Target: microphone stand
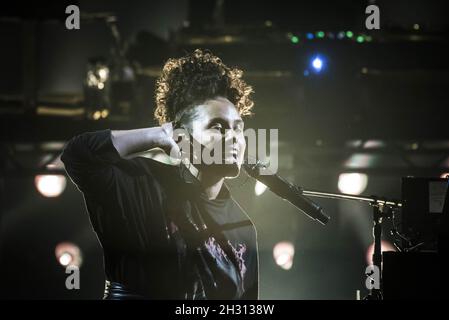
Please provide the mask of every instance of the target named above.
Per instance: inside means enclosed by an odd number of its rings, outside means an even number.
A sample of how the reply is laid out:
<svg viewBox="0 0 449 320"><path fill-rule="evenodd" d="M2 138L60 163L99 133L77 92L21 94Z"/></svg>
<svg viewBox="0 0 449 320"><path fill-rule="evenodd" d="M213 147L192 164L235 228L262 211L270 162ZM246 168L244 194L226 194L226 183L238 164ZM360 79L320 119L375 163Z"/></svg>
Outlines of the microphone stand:
<svg viewBox="0 0 449 320"><path fill-rule="evenodd" d="M379 271L379 282L378 286L372 286L370 293L365 299L368 300L382 300L382 253L381 246L382 224L382 218L391 218L396 210L402 207L402 203L399 201L376 197L377 196L357 196L346 194L331 193L306 190L301 190L304 196L332 199L349 200L367 203L373 208L373 235L374 241L373 264ZM370 276L372 273L366 275Z"/></svg>

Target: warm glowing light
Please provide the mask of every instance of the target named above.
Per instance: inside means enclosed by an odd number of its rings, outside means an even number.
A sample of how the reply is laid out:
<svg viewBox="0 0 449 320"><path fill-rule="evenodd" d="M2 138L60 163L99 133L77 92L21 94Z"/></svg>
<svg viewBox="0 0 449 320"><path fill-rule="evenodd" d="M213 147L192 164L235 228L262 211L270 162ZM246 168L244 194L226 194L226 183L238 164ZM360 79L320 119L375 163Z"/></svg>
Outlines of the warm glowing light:
<svg viewBox="0 0 449 320"><path fill-rule="evenodd" d="M65 189L66 185L66 177L63 175L37 175L35 178L35 185L37 189L43 196L48 197L56 197L62 194Z"/></svg>
<svg viewBox="0 0 449 320"><path fill-rule="evenodd" d="M284 241L276 244L273 249L273 256L275 261L277 265L281 267L282 269L287 270L291 269L291 268L293 264L293 260L295 251L294 246L291 242Z"/></svg>
<svg viewBox="0 0 449 320"><path fill-rule="evenodd" d="M101 111L95 111L92 116L93 119L95 120L99 120L101 117L102 116Z"/></svg>
<svg viewBox="0 0 449 320"><path fill-rule="evenodd" d="M390 242L383 240L381 240L381 250L382 252L393 251L397 251L393 244L390 243ZM373 259L374 247L374 243L372 243L368 248L366 254L366 260L368 265L374 264L373 263Z"/></svg>
<svg viewBox="0 0 449 320"><path fill-rule="evenodd" d="M107 109L103 109L101 112L101 117L104 118L108 117L109 113L109 110Z"/></svg>
<svg viewBox="0 0 449 320"><path fill-rule="evenodd" d="M101 82L105 82L107 80L109 73L109 69L106 67L102 67L98 69L98 75Z"/></svg>
<svg viewBox="0 0 449 320"><path fill-rule="evenodd" d="M343 193L355 195L358 195L364 192L367 186L368 182L368 175L361 173L343 173L339 175L338 185L338 189Z"/></svg>
<svg viewBox="0 0 449 320"><path fill-rule="evenodd" d="M72 243L68 242L64 242L58 244L55 249L55 255L57 260L61 265L65 267L71 265L78 267L80 267L82 263L82 256L80 248L76 245Z"/></svg>
<svg viewBox="0 0 449 320"><path fill-rule="evenodd" d="M71 254L66 252L59 257L59 263L63 266L67 266L71 263L73 259Z"/></svg>

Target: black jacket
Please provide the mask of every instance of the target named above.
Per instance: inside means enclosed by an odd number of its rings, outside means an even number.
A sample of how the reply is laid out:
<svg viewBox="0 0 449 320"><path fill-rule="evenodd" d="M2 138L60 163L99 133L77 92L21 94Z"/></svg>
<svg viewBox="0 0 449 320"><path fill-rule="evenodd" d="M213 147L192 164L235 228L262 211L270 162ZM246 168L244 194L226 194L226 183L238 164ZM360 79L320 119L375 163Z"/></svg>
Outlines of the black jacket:
<svg viewBox="0 0 449 320"><path fill-rule="evenodd" d="M75 137L67 143L61 158L70 177L83 193L92 225L103 247L106 277L108 281L120 284L120 288L137 296L153 299L258 299L258 263L256 233L253 225L247 216L230 196L227 188L223 187L217 200L211 201L206 199L193 176L185 168L166 165L144 157L138 157L128 160L121 158L112 143L110 130L85 133Z"/></svg>

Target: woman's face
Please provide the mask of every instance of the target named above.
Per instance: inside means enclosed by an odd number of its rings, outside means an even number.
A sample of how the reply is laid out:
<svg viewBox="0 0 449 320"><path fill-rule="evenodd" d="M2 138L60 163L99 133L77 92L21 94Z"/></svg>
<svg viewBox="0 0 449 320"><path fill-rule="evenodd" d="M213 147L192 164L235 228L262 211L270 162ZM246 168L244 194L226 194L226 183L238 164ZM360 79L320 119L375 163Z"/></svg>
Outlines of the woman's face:
<svg viewBox="0 0 449 320"><path fill-rule="evenodd" d="M194 107L193 111L194 115L188 126L194 139L202 145L202 157L199 169L206 170L213 170L218 175L225 177L237 177L243 162L246 143L243 132L244 130L244 123L235 106L228 99L221 97L217 97ZM210 155L209 159L206 155Z"/></svg>

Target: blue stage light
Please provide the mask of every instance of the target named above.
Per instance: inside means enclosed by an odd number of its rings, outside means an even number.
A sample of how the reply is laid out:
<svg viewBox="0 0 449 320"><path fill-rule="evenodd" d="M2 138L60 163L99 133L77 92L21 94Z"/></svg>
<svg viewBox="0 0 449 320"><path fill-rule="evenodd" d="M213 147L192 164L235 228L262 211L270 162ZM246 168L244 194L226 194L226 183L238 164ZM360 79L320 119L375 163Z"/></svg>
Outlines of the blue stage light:
<svg viewBox="0 0 449 320"><path fill-rule="evenodd" d="M324 66L324 62L322 58L319 56L314 56L311 61L311 65L314 71L317 72L321 72Z"/></svg>

